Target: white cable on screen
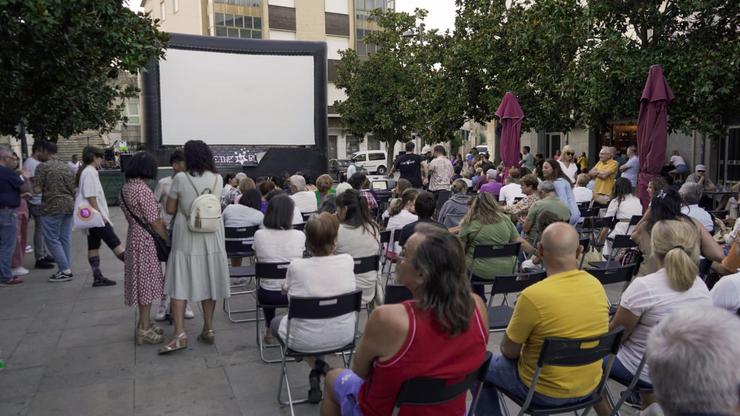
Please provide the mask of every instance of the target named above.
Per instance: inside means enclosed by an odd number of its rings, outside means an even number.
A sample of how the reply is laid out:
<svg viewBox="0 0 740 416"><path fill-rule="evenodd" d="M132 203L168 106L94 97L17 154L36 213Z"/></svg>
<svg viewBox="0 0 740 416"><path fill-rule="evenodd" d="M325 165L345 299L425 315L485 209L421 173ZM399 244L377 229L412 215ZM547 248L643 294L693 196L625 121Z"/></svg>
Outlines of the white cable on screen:
<svg viewBox="0 0 740 416"><path fill-rule="evenodd" d="M160 86L162 145L181 145L192 139L201 139L210 144L249 145L316 145L314 126L314 65L312 56L257 55L168 49L165 60L160 61Z"/></svg>

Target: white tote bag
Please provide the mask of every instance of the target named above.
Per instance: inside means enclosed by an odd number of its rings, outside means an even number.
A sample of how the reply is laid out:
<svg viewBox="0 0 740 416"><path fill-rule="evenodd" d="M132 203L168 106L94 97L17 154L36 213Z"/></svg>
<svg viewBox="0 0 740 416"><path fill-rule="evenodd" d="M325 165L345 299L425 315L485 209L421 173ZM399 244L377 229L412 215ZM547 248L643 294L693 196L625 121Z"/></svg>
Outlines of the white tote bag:
<svg viewBox="0 0 740 416"><path fill-rule="evenodd" d="M86 199L82 197L80 193L78 193L75 200L73 218L74 216L73 224L74 230L80 230L98 227L104 227L105 223L102 214L97 210L92 207Z"/></svg>

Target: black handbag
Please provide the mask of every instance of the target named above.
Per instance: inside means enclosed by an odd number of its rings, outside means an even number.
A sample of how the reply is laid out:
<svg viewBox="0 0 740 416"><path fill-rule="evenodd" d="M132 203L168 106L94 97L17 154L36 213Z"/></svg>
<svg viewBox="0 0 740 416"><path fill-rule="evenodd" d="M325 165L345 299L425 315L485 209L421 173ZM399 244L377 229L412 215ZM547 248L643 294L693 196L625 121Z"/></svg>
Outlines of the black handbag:
<svg viewBox="0 0 740 416"><path fill-rule="evenodd" d="M170 254L171 248L166 239L164 239L152 229L150 225L145 223L137 216L133 212L129 207L122 193L121 193L120 197L126 209L139 225L151 235L153 239L156 250L158 260L161 262L167 262Z"/></svg>

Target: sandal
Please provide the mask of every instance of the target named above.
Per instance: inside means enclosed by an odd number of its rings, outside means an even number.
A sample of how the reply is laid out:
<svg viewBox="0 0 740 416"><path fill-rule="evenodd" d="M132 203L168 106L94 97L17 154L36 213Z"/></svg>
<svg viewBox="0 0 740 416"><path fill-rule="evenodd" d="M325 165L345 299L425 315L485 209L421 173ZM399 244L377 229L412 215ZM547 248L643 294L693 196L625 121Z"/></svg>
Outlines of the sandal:
<svg viewBox="0 0 740 416"><path fill-rule="evenodd" d="M163 328L157 326L154 322L150 321L150 328L156 333L163 336L164 332Z"/></svg>
<svg viewBox="0 0 740 416"><path fill-rule="evenodd" d="M143 345L144 343L151 344L159 344L163 342L164 338L162 334L156 332L155 327L151 326L149 329L145 330L141 329L137 329L136 342L137 345Z"/></svg>
<svg viewBox="0 0 740 416"><path fill-rule="evenodd" d="M159 350L158 355L168 354L180 350L187 348L187 335L183 332L174 337L174 338Z"/></svg>
<svg viewBox="0 0 740 416"><path fill-rule="evenodd" d="M212 345L215 343L215 332L212 330L208 330L203 332L198 336L197 340L205 344Z"/></svg>

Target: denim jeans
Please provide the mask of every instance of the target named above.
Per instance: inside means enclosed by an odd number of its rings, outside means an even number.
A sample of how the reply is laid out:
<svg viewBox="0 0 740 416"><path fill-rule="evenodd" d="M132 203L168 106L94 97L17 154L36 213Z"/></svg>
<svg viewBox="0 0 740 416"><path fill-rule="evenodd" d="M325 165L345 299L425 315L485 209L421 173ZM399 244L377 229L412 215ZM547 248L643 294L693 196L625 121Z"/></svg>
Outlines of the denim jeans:
<svg viewBox="0 0 740 416"><path fill-rule="evenodd" d="M0 208L0 279L7 280L12 279L11 264L11 259L16 245L17 235L17 217L15 208Z"/></svg>
<svg viewBox="0 0 740 416"><path fill-rule="evenodd" d="M59 271L65 271L70 269L71 255L71 239L73 219L72 214L61 214L57 215L49 215L40 217L47 248L56 261Z"/></svg>
<svg viewBox="0 0 740 416"><path fill-rule="evenodd" d="M525 385L519 377L517 367L517 361L508 359L503 356L494 356L490 364L488 374L486 380L487 382L482 391L475 414L478 416L500 416L502 413L496 387L501 387L508 391L513 393L523 400L527 395L529 390L529 386ZM535 392L531 403L542 406L561 406L583 400L585 397L563 399L561 398L552 398Z"/></svg>
<svg viewBox="0 0 740 416"><path fill-rule="evenodd" d="M45 242L41 222L43 215L43 208L39 205L29 204L29 212L34 221L34 234L33 238L34 250L34 256L36 260L43 259L49 255Z"/></svg>

